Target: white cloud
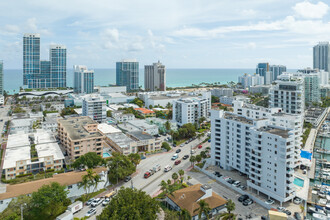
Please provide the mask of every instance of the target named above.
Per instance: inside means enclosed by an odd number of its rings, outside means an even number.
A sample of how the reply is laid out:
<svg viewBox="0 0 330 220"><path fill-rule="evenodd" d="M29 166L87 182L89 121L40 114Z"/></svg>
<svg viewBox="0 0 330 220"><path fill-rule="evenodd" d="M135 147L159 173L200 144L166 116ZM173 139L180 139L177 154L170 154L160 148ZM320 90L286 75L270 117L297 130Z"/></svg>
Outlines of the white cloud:
<svg viewBox="0 0 330 220"><path fill-rule="evenodd" d="M108 28L104 30L103 35L110 40L110 41L115 43L119 41L119 32L118 30L114 28L115 29L113 29Z"/></svg>
<svg viewBox="0 0 330 220"><path fill-rule="evenodd" d="M143 44L140 42L133 42L135 43L131 43L127 45L126 50L130 52L135 52L142 51L144 48Z"/></svg>
<svg viewBox="0 0 330 220"><path fill-rule="evenodd" d="M293 8L297 16L300 17L310 19L318 19L322 18L327 14L329 7L328 5L321 1L316 4L313 4L308 1L304 1L304 2L297 3Z"/></svg>

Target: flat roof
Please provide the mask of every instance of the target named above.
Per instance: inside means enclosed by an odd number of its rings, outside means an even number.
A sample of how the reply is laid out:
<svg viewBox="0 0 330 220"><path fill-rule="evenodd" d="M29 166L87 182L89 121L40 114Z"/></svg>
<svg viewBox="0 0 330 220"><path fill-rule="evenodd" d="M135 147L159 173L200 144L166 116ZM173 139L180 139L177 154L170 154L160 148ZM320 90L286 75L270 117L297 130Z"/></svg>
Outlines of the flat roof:
<svg viewBox="0 0 330 220"><path fill-rule="evenodd" d="M32 126L32 121L34 120L29 118L26 118L22 119L15 119L11 120L10 125L10 127L25 127Z"/></svg>
<svg viewBox="0 0 330 220"><path fill-rule="evenodd" d="M98 130L104 134L115 133L121 132L121 130L114 127L114 126L106 124L107 123L102 123L98 125Z"/></svg>
<svg viewBox="0 0 330 220"><path fill-rule="evenodd" d="M224 117L226 119L233 120L247 124L253 125L253 120L245 118L245 117L233 114L232 114L225 112Z"/></svg>
<svg viewBox="0 0 330 220"><path fill-rule="evenodd" d="M128 134L138 139L139 140L146 140L153 139L155 138L151 135L147 133L140 131L132 131L134 132L129 132Z"/></svg>
<svg viewBox="0 0 330 220"><path fill-rule="evenodd" d="M271 127L267 126L269 127L263 127L259 129L258 130L262 132L266 132L272 134L274 134L280 136L284 138L288 138L289 136L289 132L288 130L280 129Z"/></svg>
<svg viewBox="0 0 330 220"><path fill-rule="evenodd" d="M89 124L98 124L97 122L93 121L90 117L86 116L82 116L80 117L74 117L62 119L59 119L58 122L62 124L68 134L68 135L72 140L76 140L90 138L101 137L103 136L100 132L96 132L90 133L83 127Z"/></svg>
<svg viewBox="0 0 330 220"><path fill-rule="evenodd" d="M30 149L30 145L26 146L20 146L9 148L6 149L4 158L3 169L12 168L12 167L16 167L16 162L22 160L31 160Z"/></svg>
<svg viewBox="0 0 330 220"><path fill-rule="evenodd" d="M54 158L54 160L63 160L64 158L64 156L58 144L54 142L55 143L51 143L37 144L35 147L37 151L39 159L41 157L53 156Z"/></svg>
<svg viewBox="0 0 330 220"><path fill-rule="evenodd" d="M133 142L134 142L134 140L123 133L114 133L110 134L105 135L114 142L120 147L123 148L129 146L130 143Z"/></svg>

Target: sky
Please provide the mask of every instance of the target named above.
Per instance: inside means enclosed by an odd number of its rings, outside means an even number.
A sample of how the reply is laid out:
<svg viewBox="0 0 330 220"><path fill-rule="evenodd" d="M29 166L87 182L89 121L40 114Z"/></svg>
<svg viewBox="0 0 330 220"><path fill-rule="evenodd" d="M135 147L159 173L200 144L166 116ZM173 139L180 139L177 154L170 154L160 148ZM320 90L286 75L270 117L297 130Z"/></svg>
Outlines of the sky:
<svg viewBox="0 0 330 220"><path fill-rule="evenodd" d="M5 69L22 69L22 39L24 33L41 33L41 59L48 59L49 44L65 44L67 48L67 68L76 65L86 65L90 68L115 68L115 62L124 59L137 59L140 63L140 67L160 60L168 68L254 68L258 62L286 65L290 69L312 67L312 49L319 41L330 41L330 1L298 0L161 0L122 0L118 1L106 0L1 0L0 5L0 60L3 60Z"/></svg>

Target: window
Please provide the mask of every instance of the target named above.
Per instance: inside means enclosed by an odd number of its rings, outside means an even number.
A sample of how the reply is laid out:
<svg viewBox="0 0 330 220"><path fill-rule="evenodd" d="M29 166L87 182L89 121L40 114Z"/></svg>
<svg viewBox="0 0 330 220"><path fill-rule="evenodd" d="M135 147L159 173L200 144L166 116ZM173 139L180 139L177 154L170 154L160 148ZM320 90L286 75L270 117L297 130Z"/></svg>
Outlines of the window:
<svg viewBox="0 0 330 220"><path fill-rule="evenodd" d="M23 166L18 168L20 169L20 170L25 168Z"/></svg>

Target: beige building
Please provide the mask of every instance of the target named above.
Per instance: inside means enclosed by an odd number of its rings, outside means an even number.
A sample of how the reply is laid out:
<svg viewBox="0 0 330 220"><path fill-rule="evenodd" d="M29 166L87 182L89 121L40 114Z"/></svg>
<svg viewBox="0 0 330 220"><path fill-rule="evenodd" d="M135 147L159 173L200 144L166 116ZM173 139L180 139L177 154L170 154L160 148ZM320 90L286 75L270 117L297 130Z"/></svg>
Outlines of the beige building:
<svg viewBox="0 0 330 220"><path fill-rule="evenodd" d="M42 171L46 171L52 169L57 170L61 170L63 167L63 162L64 156L59 147L54 136L50 133L46 131L38 129L36 133L24 134L15 134L9 135L6 149L4 158L3 169L5 176L6 180L13 179L20 175L27 174L36 174Z"/></svg>
<svg viewBox="0 0 330 220"><path fill-rule="evenodd" d="M98 127L98 123L94 121L88 116L83 116L81 117L74 117L63 119L58 119L58 135L60 140L62 144L65 148L69 157L72 159L76 159L85 154L89 152L96 152L98 155L103 156L102 154L104 145L104 140L105 136L99 132Z"/></svg>

